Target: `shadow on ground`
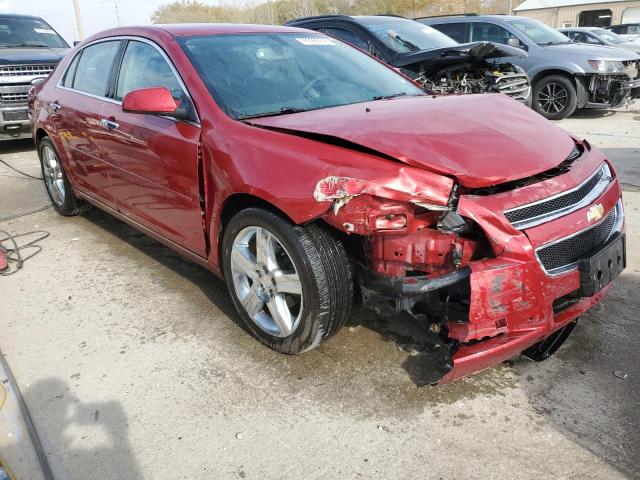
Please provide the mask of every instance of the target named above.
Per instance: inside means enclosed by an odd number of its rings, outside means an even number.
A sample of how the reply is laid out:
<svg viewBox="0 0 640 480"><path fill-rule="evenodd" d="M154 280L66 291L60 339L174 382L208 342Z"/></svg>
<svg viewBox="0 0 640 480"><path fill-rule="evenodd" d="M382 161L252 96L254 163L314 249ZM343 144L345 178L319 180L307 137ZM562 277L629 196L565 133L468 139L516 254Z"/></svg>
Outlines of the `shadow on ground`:
<svg viewBox="0 0 640 480"><path fill-rule="evenodd" d="M66 459L73 457L73 464L80 468L73 473L79 478L102 478L135 479L142 478L128 439L128 419L120 403L116 401L109 401L93 403L84 403L70 393L70 389L66 382L58 378L46 378L38 381L22 392L38 430L39 435L55 478L64 479L70 477L64 466L69 463ZM4 457L19 478L37 478L33 472L39 468L32 453L32 445L25 429L22 435L15 435L16 443L7 443L2 453Z"/></svg>

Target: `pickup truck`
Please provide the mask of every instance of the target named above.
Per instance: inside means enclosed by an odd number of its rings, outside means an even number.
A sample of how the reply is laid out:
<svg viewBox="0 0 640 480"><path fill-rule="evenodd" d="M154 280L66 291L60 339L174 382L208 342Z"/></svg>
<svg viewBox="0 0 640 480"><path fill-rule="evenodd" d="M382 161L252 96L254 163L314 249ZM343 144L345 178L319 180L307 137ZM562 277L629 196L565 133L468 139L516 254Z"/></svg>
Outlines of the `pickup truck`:
<svg viewBox="0 0 640 480"><path fill-rule="evenodd" d="M34 85L44 80L53 70L69 49L69 45L53 28L42 19L32 16L9 14L0 14L0 140L5 140L31 137L31 130L28 115L27 102L29 92Z"/></svg>

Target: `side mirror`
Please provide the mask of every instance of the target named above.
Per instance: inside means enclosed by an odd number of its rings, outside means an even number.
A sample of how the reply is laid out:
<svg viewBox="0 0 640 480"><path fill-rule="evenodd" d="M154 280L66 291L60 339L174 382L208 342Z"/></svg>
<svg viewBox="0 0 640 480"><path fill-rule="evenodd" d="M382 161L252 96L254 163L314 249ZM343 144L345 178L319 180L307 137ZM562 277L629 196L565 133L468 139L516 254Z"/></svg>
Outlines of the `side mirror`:
<svg viewBox="0 0 640 480"><path fill-rule="evenodd" d="M173 98L169 90L164 87L151 87L132 91L126 94L123 99L122 106L123 111L133 113L160 114L171 114L175 113L180 103Z"/></svg>
<svg viewBox="0 0 640 480"><path fill-rule="evenodd" d="M508 38L507 41L507 45L512 47L521 48L522 48L522 45L520 41L516 38Z"/></svg>

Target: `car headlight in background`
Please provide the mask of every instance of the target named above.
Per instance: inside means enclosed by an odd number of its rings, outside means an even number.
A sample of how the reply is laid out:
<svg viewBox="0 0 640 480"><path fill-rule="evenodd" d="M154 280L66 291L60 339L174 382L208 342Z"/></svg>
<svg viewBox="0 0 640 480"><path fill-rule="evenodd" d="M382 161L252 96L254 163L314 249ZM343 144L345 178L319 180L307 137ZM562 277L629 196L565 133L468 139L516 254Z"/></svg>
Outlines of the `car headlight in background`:
<svg viewBox="0 0 640 480"><path fill-rule="evenodd" d="M596 60L589 60L588 62L592 68L600 73L611 74L626 74L625 65L620 61Z"/></svg>

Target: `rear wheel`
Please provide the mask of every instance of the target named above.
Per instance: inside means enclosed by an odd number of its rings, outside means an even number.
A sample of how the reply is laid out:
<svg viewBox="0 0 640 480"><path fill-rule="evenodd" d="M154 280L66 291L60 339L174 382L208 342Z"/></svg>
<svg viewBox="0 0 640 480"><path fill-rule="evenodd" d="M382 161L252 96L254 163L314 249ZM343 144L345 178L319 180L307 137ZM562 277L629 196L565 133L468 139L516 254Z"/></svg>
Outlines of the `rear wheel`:
<svg viewBox="0 0 640 480"><path fill-rule="evenodd" d="M47 136L40 141L38 148L41 165L42 173L46 189L55 209L61 214L67 216L77 215L85 212L91 209L91 204L75 197L73 193L73 190L53 142Z"/></svg>
<svg viewBox="0 0 640 480"><path fill-rule="evenodd" d="M231 219L224 235L222 250L222 259L226 282L234 303L245 325L258 340L273 349L284 353L295 354L311 349L337 332L345 323L350 313L353 293L353 283L350 263L342 244L331 236L328 230L318 225L312 224L304 227L293 225L274 213L258 208L251 208L242 211Z"/></svg>
<svg viewBox="0 0 640 480"><path fill-rule="evenodd" d="M533 91L533 109L548 119L553 120L563 119L574 113L577 107L577 95L575 86L569 78L561 75L549 75L539 80L535 85Z"/></svg>

